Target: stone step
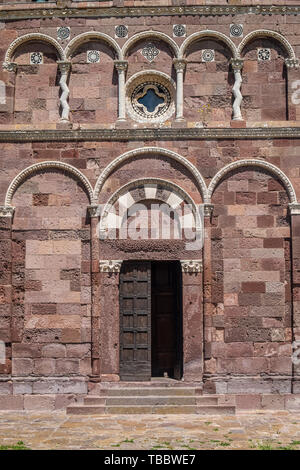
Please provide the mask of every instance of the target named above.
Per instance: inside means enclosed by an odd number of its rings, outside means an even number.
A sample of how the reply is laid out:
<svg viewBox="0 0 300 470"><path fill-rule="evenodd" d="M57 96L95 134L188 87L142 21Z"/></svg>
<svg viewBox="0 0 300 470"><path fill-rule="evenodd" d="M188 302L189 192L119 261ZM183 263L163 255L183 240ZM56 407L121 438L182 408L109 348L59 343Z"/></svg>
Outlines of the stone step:
<svg viewBox="0 0 300 470"><path fill-rule="evenodd" d="M196 405L196 396L159 396L155 395L153 396L147 395L149 396L138 396L130 397L124 396L119 397L115 396L111 397L87 397L83 400L85 404L90 404L112 406L121 406L128 405L132 406L139 405L151 406L160 405Z"/></svg>
<svg viewBox="0 0 300 470"><path fill-rule="evenodd" d="M72 405L67 406L66 411L67 414L84 415L88 415L103 414L107 411L105 406L93 405L74 404Z"/></svg>
<svg viewBox="0 0 300 470"><path fill-rule="evenodd" d="M171 406L167 405L160 405L152 406L142 405L130 406L131 405L118 406L85 405L80 404L76 405L69 405L67 408L67 414L87 415L108 414L182 414L216 415L235 415L235 407L227 405L204 405L200 406L186 405L175 405Z"/></svg>
<svg viewBox="0 0 300 470"><path fill-rule="evenodd" d="M162 388L154 387L132 388L121 388L101 388L98 392L98 396L127 396L131 397L138 396L190 396L194 396L198 394L198 389L190 387L191 388L175 387L166 387Z"/></svg>
<svg viewBox="0 0 300 470"><path fill-rule="evenodd" d="M197 396L195 397L196 401L196 405L218 405L218 397L216 396L209 396L203 395L201 396Z"/></svg>

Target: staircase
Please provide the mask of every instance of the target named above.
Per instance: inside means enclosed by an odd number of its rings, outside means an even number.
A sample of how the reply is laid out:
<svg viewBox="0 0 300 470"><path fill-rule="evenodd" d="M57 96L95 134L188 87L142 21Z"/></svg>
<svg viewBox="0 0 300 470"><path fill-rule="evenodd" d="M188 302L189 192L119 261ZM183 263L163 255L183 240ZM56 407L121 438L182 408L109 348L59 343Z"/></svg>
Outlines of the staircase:
<svg viewBox="0 0 300 470"><path fill-rule="evenodd" d="M235 415L235 406L227 405L220 405L218 396L210 395L202 395L202 391L194 387L147 387L138 387L140 388L124 387L102 388L98 390L98 395L87 395L81 403L72 404L67 407L67 414L86 415L95 414L188 414L211 415Z"/></svg>

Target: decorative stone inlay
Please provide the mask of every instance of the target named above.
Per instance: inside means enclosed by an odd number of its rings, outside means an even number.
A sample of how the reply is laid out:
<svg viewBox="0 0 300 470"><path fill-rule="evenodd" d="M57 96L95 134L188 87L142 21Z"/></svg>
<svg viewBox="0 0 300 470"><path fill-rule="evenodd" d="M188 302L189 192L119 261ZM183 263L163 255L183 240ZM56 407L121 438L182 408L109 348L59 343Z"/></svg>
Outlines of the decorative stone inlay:
<svg viewBox="0 0 300 470"><path fill-rule="evenodd" d="M202 272L203 268L202 260L180 260L182 271L182 272L187 273L198 273Z"/></svg>
<svg viewBox="0 0 300 470"><path fill-rule="evenodd" d="M289 209L290 213L292 216L295 215L300 215L300 203L296 203L297 202L293 203L290 203L289 205Z"/></svg>
<svg viewBox="0 0 300 470"><path fill-rule="evenodd" d="M100 61L100 51L96 50L88 50L87 53L87 62L90 63L99 63Z"/></svg>
<svg viewBox="0 0 300 470"><path fill-rule="evenodd" d="M60 40L65 40L69 38L70 36L70 27L62 26L64 27L58 27L57 30L57 38Z"/></svg>
<svg viewBox="0 0 300 470"><path fill-rule="evenodd" d="M215 59L215 51L211 49L204 49L206 50L202 50L202 62L213 62Z"/></svg>
<svg viewBox="0 0 300 470"><path fill-rule="evenodd" d="M176 37L185 37L186 35L186 25L180 24L175 24L177 25L173 25L173 36Z"/></svg>
<svg viewBox="0 0 300 470"><path fill-rule="evenodd" d="M118 38L127 38L128 36L128 26L121 24L122 25L115 26L115 37Z"/></svg>
<svg viewBox="0 0 300 470"><path fill-rule="evenodd" d="M242 37L243 35L243 25L241 24L231 24L230 27L230 36L233 37Z"/></svg>
<svg viewBox="0 0 300 470"><path fill-rule="evenodd" d="M150 62L151 62L158 56L160 52L158 48L156 47L154 43L150 42L149 43L145 45L145 47L141 50L141 54Z"/></svg>
<svg viewBox="0 0 300 470"><path fill-rule="evenodd" d="M271 50L268 48L258 48L257 52L257 56L259 61L269 61L271 58Z"/></svg>
<svg viewBox="0 0 300 470"><path fill-rule="evenodd" d="M175 88L171 80L166 74L159 72L146 71L135 74L127 83L126 92L126 103L128 112L132 119L142 122L163 122L173 114L175 107L174 101Z"/></svg>
<svg viewBox="0 0 300 470"><path fill-rule="evenodd" d="M100 260L99 262L99 266L100 272L106 272L115 273L119 273L121 269L122 264L122 260Z"/></svg>
<svg viewBox="0 0 300 470"><path fill-rule="evenodd" d="M43 63L43 53L41 52L33 52L31 53L30 54L30 64L39 65Z"/></svg>
<svg viewBox="0 0 300 470"><path fill-rule="evenodd" d="M172 50L174 57L178 57L179 48L175 41L171 37L164 33L157 31L149 30L135 34L126 41L122 48L122 54L125 59L129 51L137 42L144 41L154 41L152 40L162 41L168 44ZM146 45L147 47L147 42Z"/></svg>
<svg viewBox="0 0 300 470"><path fill-rule="evenodd" d="M12 206L0 206L0 217L12 217L14 213L15 208Z"/></svg>

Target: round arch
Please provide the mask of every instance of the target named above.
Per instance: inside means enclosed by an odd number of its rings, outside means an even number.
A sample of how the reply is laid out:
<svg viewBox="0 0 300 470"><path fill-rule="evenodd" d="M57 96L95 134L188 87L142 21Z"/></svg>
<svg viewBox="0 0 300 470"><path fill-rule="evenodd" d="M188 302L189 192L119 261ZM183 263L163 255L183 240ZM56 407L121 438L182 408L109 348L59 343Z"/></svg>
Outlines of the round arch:
<svg viewBox="0 0 300 470"><path fill-rule="evenodd" d="M154 38L159 39L167 43L171 48L176 58L178 57L179 49L179 48L174 40L164 33L156 31L143 31L145 32L138 33L134 35L126 41L124 45L123 44L122 52L124 59L132 46L137 42L144 39L149 38Z"/></svg>
<svg viewBox="0 0 300 470"><path fill-rule="evenodd" d="M216 31L210 30L204 30L202 31L196 32L186 38L180 47L179 52L179 58L182 59L186 52L188 47L194 42L200 39L213 38L226 44L230 50L234 59L238 57L238 52L235 45L232 40L222 33Z"/></svg>
<svg viewBox="0 0 300 470"><path fill-rule="evenodd" d="M69 59L72 53L81 45L89 41L94 39L102 41L108 44L115 52L119 60L123 60L123 57L121 49L115 40L106 34L101 32L91 31L80 34L72 39L69 43L65 50L66 59Z"/></svg>
<svg viewBox="0 0 300 470"><path fill-rule="evenodd" d="M230 172L237 169L248 167L261 168L278 177L285 187L289 197L291 203L297 203L297 199L295 191L293 185L289 179L279 168L272 164L261 160L256 160L247 159L243 160L237 161L231 163L227 165L218 172L211 181L208 188L208 197L211 198L213 193L221 180Z"/></svg>
<svg viewBox="0 0 300 470"><path fill-rule="evenodd" d="M294 59L296 58L295 53L293 48L287 39L279 33L276 32L271 30L266 30L262 29L260 30L256 30L251 32L245 36L241 42L238 47L238 52L239 56L240 56L245 46L254 39L259 38L272 38L278 41L283 46L287 53L290 59Z"/></svg>
<svg viewBox="0 0 300 470"><path fill-rule="evenodd" d="M71 165L65 163L53 161L44 161L30 166L21 171L11 182L7 191L5 199L5 206L11 206L13 196L17 189L27 178L36 173L42 170L51 169L58 169L66 172L76 177L82 184L86 190L88 194L91 203L93 195L93 190L91 185L88 179L76 168Z"/></svg>
<svg viewBox="0 0 300 470"><path fill-rule="evenodd" d="M138 203L143 200L159 200L174 209L178 207L184 202L191 206L196 231L201 229L201 223L195 202L180 186L168 180L157 178L143 178L131 181L116 190L109 199L105 205L101 216L100 225L100 231L105 231L107 227L107 223L110 211L117 201L121 201L121 205L124 210L128 209L133 205ZM142 193L142 195L134 196L131 191L137 188L137 186ZM161 195L159 192L161 187L165 190L165 194ZM189 219L189 225L192 223Z"/></svg>
<svg viewBox="0 0 300 470"><path fill-rule="evenodd" d="M185 167L189 170L196 180L200 188L203 202L208 202L207 187L205 182L202 176L195 166L184 157L173 151L166 149L158 147L142 147L144 148L139 148L126 152L115 159L109 164L107 166L98 177L94 190L93 201L97 203L99 196L101 190L106 180L111 173L116 168L122 163L131 158L135 156L141 156L154 153L164 156L166 156L181 163Z"/></svg>
<svg viewBox="0 0 300 470"><path fill-rule="evenodd" d="M63 49L59 43L53 38L47 35L39 33L31 33L19 37L12 42L8 48L5 56L4 63L8 64L12 62L12 58L14 53L19 46L28 42L35 41L40 41L53 46L56 50L59 57L59 60L64 61L65 59L65 54Z"/></svg>

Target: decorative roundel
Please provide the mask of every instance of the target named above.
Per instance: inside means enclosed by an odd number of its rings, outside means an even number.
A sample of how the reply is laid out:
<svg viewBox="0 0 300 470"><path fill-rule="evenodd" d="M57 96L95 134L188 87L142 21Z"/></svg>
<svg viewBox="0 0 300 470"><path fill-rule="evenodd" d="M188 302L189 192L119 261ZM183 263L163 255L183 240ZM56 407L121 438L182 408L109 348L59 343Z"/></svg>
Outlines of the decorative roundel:
<svg viewBox="0 0 300 470"><path fill-rule="evenodd" d="M30 63L35 65L44 63L43 62L43 54L40 52L34 52L30 54Z"/></svg>
<svg viewBox="0 0 300 470"><path fill-rule="evenodd" d="M243 36L243 25L241 24L231 24L230 27L230 36L235 37L239 37Z"/></svg>
<svg viewBox="0 0 300 470"><path fill-rule="evenodd" d="M181 24L175 24L177 25L173 25L173 35L176 37L182 37L186 35L186 26Z"/></svg>
<svg viewBox="0 0 300 470"><path fill-rule="evenodd" d="M61 27L57 28L57 35L58 39L63 40L65 40L69 38L70 36L70 28L68 27Z"/></svg>
<svg viewBox="0 0 300 470"><path fill-rule="evenodd" d="M96 50L88 50L87 53L87 62L90 63L99 63L100 61L100 52Z"/></svg>
<svg viewBox="0 0 300 470"><path fill-rule="evenodd" d="M124 25L119 25L115 27L115 36L119 38L126 38L128 35L128 27Z"/></svg>
<svg viewBox="0 0 300 470"><path fill-rule="evenodd" d="M202 62L213 62L215 58L215 54L214 50L210 49L204 49L206 50L202 50Z"/></svg>
<svg viewBox="0 0 300 470"><path fill-rule="evenodd" d="M261 61L267 61L271 59L271 50L267 48L259 48L257 52L258 56L258 60Z"/></svg>
<svg viewBox="0 0 300 470"><path fill-rule="evenodd" d="M151 122L155 123L159 122L163 122L169 118L173 113L175 109L174 101L175 103L175 90L172 81L167 76L156 72L138 75L128 82L126 92L126 104L128 113L135 121L142 122Z"/></svg>

